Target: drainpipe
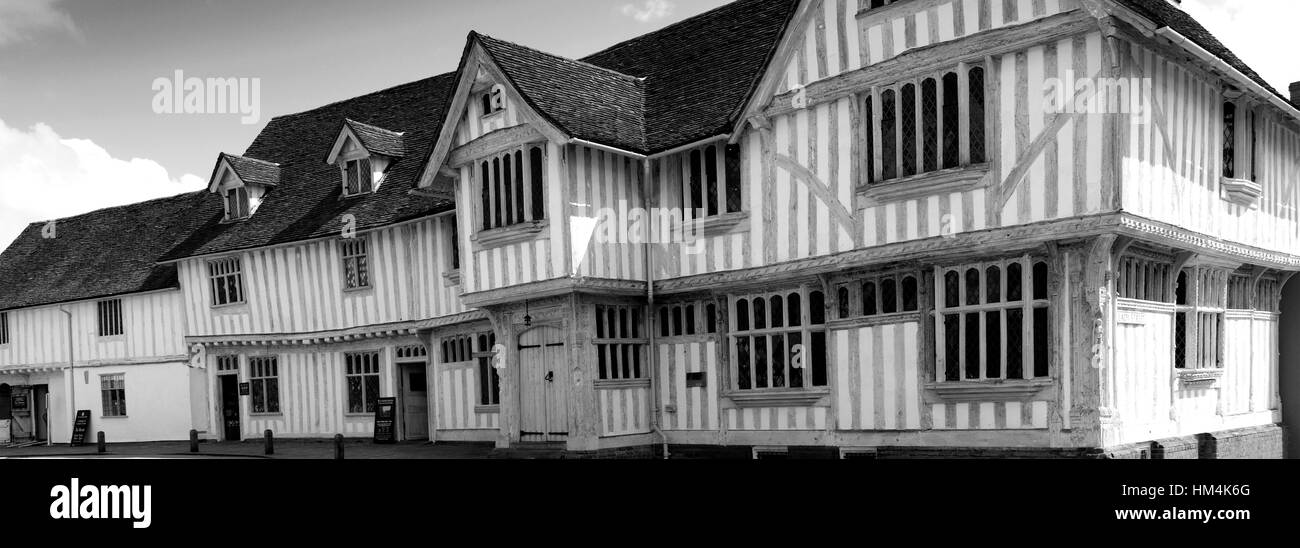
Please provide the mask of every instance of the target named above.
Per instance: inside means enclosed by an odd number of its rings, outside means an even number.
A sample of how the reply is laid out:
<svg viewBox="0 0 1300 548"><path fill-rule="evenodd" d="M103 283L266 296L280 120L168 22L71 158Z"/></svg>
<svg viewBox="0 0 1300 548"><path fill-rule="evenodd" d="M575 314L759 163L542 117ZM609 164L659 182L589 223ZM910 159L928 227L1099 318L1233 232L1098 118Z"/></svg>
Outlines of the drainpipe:
<svg viewBox="0 0 1300 548"><path fill-rule="evenodd" d="M649 320L645 324L649 332L649 346L648 350L650 370L653 376L651 381L653 405L652 422L652 431L661 437L664 460L669 458L668 442L665 434L660 427L660 417L662 412L658 370L656 329L653 322L657 316L654 312L655 294L653 287L654 277L653 253L651 253L652 220L655 216L651 215L645 224L646 235L642 241L647 288L647 304L646 313ZM650 204L651 166L649 159L643 159L642 199L644 208L648 209Z"/></svg>
<svg viewBox="0 0 1300 548"><path fill-rule="evenodd" d="M69 376L69 401L71 405L71 416L68 418L75 420L76 411L75 396L75 371L74 340L73 313L60 306L59 310L67 316L68 324L68 354ZM47 438L52 438L52 431L47 433ZM48 407L46 412L49 413Z"/></svg>

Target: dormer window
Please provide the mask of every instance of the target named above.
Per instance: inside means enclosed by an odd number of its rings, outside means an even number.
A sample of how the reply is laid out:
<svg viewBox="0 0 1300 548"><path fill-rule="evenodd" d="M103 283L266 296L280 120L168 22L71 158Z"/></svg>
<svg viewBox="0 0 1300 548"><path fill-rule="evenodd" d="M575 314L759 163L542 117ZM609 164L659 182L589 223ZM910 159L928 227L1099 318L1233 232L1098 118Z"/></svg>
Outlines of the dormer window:
<svg viewBox="0 0 1300 548"><path fill-rule="evenodd" d="M345 175L346 179L345 192L345 196L354 196L371 192L373 191L373 175L371 169L371 163L369 158L360 158L345 162Z"/></svg>
<svg viewBox="0 0 1300 548"><path fill-rule="evenodd" d="M247 219L256 212L270 190L278 185L280 174L279 164L221 153L209 183L209 192L221 196L225 212L223 222L234 222Z"/></svg>
<svg viewBox="0 0 1300 548"><path fill-rule="evenodd" d="M405 154L403 134L352 120L345 121L326 160L327 163L337 165L340 170L340 184L342 188L342 196L346 198L368 194L377 191L383 182L384 176L390 166Z"/></svg>
<svg viewBox="0 0 1300 548"><path fill-rule="evenodd" d="M504 87L498 84L493 86L490 90L482 94L481 98L482 112L484 116L493 114L505 110L505 98Z"/></svg>
<svg viewBox="0 0 1300 548"><path fill-rule="evenodd" d="M249 202L247 189L243 186L228 189L225 198L225 208L226 212L225 221L230 222L247 219L250 214Z"/></svg>

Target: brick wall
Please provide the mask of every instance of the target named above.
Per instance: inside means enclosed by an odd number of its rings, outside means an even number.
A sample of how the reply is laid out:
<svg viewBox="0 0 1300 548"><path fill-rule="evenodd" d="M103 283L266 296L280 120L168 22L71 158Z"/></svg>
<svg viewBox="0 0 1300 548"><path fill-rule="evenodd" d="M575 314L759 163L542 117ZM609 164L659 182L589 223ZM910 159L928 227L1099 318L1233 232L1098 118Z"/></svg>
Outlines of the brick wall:
<svg viewBox="0 0 1300 548"><path fill-rule="evenodd" d="M1182 460L1199 458L1199 440L1194 436L1187 437L1167 438L1152 442L1152 459Z"/></svg>
<svg viewBox="0 0 1300 548"><path fill-rule="evenodd" d="M1283 459L1283 431L1279 424L1197 435L1199 446L1199 457L1205 459Z"/></svg>

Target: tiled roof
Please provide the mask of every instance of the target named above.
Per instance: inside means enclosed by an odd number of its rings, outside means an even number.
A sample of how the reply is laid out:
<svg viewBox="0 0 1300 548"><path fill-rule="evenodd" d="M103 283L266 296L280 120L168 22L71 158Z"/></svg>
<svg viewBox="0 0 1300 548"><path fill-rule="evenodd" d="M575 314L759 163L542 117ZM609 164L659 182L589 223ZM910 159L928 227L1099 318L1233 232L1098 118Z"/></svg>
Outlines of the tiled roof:
<svg viewBox="0 0 1300 548"><path fill-rule="evenodd" d="M362 146L368 151L393 157L401 157L405 155L405 148L403 138L403 134L349 119L344 121L361 142Z"/></svg>
<svg viewBox="0 0 1300 548"><path fill-rule="evenodd" d="M124 206L110 208L55 221L53 238L42 237L46 223L35 223L27 227L14 243L0 255L0 310L4 310L92 299L178 287L176 265L158 265L157 260L176 243L204 224L219 221L224 213L220 201L210 199L206 190Z"/></svg>
<svg viewBox="0 0 1300 548"><path fill-rule="evenodd" d="M246 184L259 184L269 186L274 186L278 184L280 176L280 168L277 164L260 160L222 153L219 158L226 160L239 178Z"/></svg>
<svg viewBox="0 0 1300 548"><path fill-rule="evenodd" d="M643 83L637 78L593 65L560 57L482 35L472 34L471 40L477 38L533 109L570 135L630 151L643 151L646 147L644 134L645 102Z"/></svg>
<svg viewBox="0 0 1300 548"><path fill-rule="evenodd" d="M1120 4L1131 9L1160 27L1167 27L1186 37L1194 43L1220 59L1278 97L1289 102L1289 98L1279 92L1231 51L1189 14L1180 8L1169 4L1168 0L1115 0Z"/></svg>
<svg viewBox="0 0 1300 548"><path fill-rule="evenodd" d="M439 131L445 107L454 83L454 74L448 73L361 96L301 113L273 118L249 147L244 156L277 163L281 169L280 184L268 193L256 212L247 220L229 224L210 223L161 259L170 260L312 239L341 233L345 215L353 215L358 229L373 228L446 211L455 206L448 200L432 200L411 195ZM404 155L389 165L382 184L375 193L344 199L340 171L336 166L325 163L325 156L333 146L346 119L357 123L353 127L371 127L381 130L368 135L400 132ZM209 199L220 207L220 197L213 195ZM390 140L379 146L391 147Z"/></svg>
<svg viewBox="0 0 1300 548"><path fill-rule="evenodd" d="M754 91L798 5L798 0L740 0L659 30L624 42L582 59L588 63L645 79L646 109L645 125L646 149L636 152L657 153L730 131L745 102Z"/></svg>

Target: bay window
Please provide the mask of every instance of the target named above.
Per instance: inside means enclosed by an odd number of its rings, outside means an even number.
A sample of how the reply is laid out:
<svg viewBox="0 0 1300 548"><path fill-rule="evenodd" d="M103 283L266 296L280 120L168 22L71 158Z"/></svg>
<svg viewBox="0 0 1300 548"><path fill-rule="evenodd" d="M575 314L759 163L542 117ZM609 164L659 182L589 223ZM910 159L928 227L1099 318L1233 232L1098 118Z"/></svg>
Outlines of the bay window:
<svg viewBox="0 0 1300 548"><path fill-rule="evenodd" d="M1217 369L1223 367L1224 328L1228 294L1228 270L1198 266L1186 268L1179 272L1175 285L1174 365L1176 369Z"/></svg>
<svg viewBox="0 0 1300 548"><path fill-rule="evenodd" d="M482 160L475 169L480 191L480 230L486 230L507 227L528 222L545 220L544 190L545 186L545 155L541 144L533 144Z"/></svg>

